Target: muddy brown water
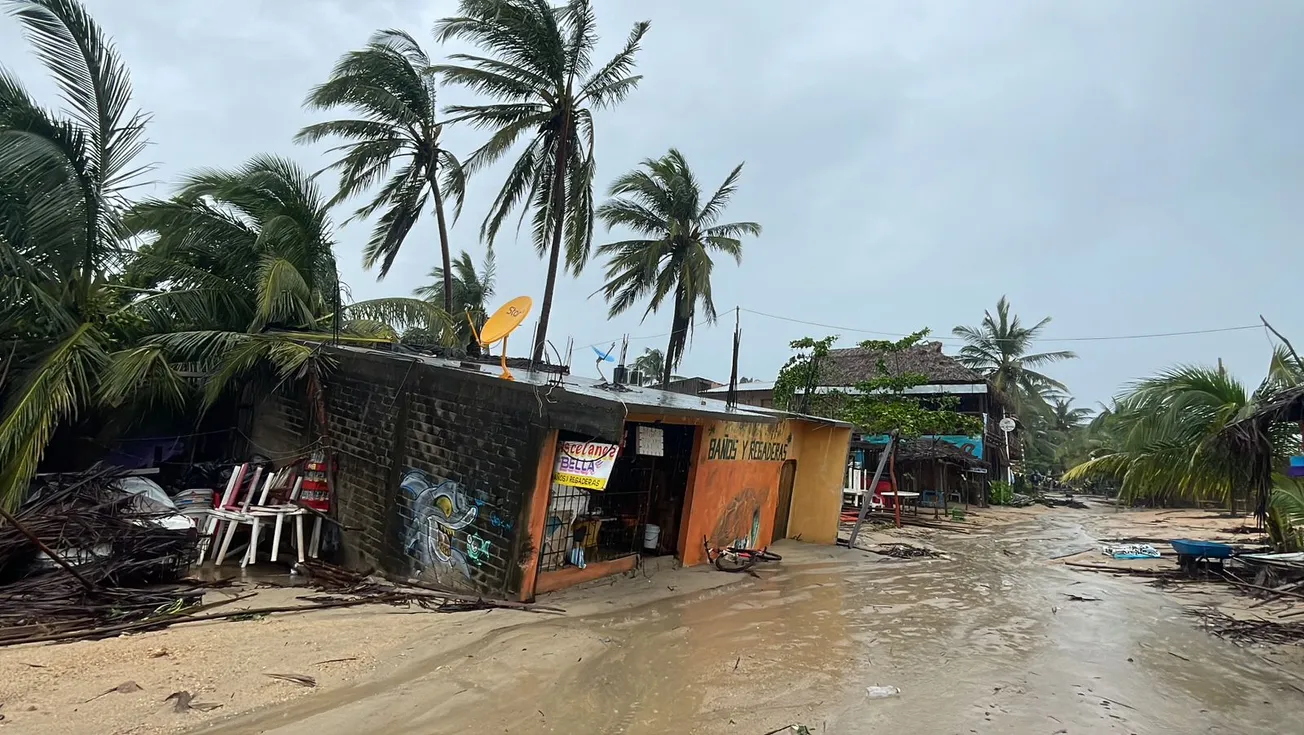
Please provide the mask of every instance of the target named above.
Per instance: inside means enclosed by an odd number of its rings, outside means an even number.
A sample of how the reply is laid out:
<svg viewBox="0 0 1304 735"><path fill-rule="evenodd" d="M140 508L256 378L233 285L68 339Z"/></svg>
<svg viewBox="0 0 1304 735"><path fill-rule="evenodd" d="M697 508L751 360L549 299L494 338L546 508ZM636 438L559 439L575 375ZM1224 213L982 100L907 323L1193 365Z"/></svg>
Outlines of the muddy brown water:
<svg viewBox="0 0 1304 735"><path fill-rule="evenodd" d="M1178 599L1134 581L1071 571L1046 560L1093 544L1076 513L1056 513L1018 527L941 542L948 558L910 561L806 552L738 586L663 601L617 613L545 620L504 629L457 647L413 651L418 660L397 674L239 717L203 731L228 735L362 733L429 735L444 733L735 733L761 735L791 723L804 723L815 733L1304 733L1303 672L1270 663L1258 651L1243 649L1208 635L1186 616ZM896 698L870 699L866 686L899 686ZM1092 602L1071 602L1069 594L1099 599Z"/></svg>

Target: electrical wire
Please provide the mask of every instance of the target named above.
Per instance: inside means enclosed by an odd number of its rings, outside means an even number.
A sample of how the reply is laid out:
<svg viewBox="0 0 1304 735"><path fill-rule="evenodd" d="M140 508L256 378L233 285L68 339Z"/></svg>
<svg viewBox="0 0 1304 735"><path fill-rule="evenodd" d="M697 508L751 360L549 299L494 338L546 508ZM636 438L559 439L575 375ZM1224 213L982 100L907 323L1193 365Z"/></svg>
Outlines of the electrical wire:
<svg viewBox="0 0 1304 735"><path fill-rule="evenodd" d="M1080 337L1039 337L1038 342L1073 342L1131 340L1196 335L1250 330L1263 328L1261 324L1158 333ZM802 320L758 311L739 306L741 311L763 317L811 326L842 331L896 337L909 336L902 333L896 333L861 329ZM941 338L940 341L964 342L957 338Z"/></svg>

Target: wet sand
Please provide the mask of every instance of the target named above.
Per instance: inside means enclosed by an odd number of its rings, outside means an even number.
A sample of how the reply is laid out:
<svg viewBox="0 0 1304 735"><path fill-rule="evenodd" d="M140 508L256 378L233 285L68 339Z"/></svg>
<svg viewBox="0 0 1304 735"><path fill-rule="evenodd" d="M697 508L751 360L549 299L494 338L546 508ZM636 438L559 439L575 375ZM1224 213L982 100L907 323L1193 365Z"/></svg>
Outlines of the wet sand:
<svg viewBox="0 0 1304 735"><path fill-rule="evenodd" d="M1050 558L1096 543L1084 530L1098 514L1066 511L932 541L947 557L904 562L850 550L783 544L784 561L737 586L690 592L619 610L589 612L507 626L459 646L412 650L412 662L384 676L214 724L196 732L234 734L405 733L415 735L462 732L563 733L765 733L791 723L805 723L816 733L1295 733L1304 714L1304 671L1295 663L1272 663L1258 650L1240 648L1207 634L1181 613L1188 601L1130 580L1073 571ZM901 696L873 701L864 690L876 684L900 687ZM1096 600L1076 603L1069 594Z"/></svg>

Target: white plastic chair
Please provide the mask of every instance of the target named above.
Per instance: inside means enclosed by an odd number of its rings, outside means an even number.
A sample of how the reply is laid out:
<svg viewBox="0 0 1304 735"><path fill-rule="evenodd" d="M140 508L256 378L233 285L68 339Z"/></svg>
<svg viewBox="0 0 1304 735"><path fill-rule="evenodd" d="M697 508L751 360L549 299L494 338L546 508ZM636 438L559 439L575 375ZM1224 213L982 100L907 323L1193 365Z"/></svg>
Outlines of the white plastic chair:
<svg viewBox="0 0 1304 735"><path fill-rule="evenodd" d="M257 505L249 509L248 513L251 518L251 542L241 566L256 562L257 549L260 538L262 524L268 519L273 519L273 535L270 561L275 562L278 558L284 522L287 517L294 517L295 545L299 562L305 561L305 551L307 556L316 557L319 549L322 519L317 517L310 545L305 549L304 536L304 519L311 511L297 503L302 488L303 476L296 477L286 504L267 505L268 491L264 491Z"/></svg>
<svg viewBox="0 0 1304 735"><path fill-rule="evenodd" d="M212 547L222 523L229 518L231 513L238 511L235 498L248 467L247 463L234 466L222 495L217 504L214 508L205 509L204 513L205 517L201 533L200 550L196 565L202 565Z"/></svg>

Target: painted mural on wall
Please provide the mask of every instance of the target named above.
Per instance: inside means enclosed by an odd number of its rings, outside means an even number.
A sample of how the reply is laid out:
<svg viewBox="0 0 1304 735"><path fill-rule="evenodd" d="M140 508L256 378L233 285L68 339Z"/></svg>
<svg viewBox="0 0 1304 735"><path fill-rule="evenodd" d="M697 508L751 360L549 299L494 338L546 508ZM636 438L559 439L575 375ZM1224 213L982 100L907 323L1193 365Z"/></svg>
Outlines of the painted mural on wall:
<svg viewBox="0 0 1304 735"><path fill-rule="evenodd" d="M471 580L471 565L481 565L491 552L490 543L472 529L480 508L479 504L464 493L460 485L450 480L437 483L421 470L409 469L402 475L401 488L407 497L411 511L411 519L404 538L404 552L413 562L417 573L434 577L438 581L462 586Z"/></svg>
<svg viewBox="0 0 1304 735"><path fill-rule="evenodd" d="M752 488L748 488L734 496L722 510L718 518L710 539L712 547L722 547L728 545L746 548L757 548L759 541L762 509L768 495L768 491Z"/></svg>
<svg viewBox="0 0 1304 735"><path fill-rule="evenodd" d="M708 428L706 461L782 462L787 459L792 440L792 435L786 424L760 424L726 423Z"/></svg>

